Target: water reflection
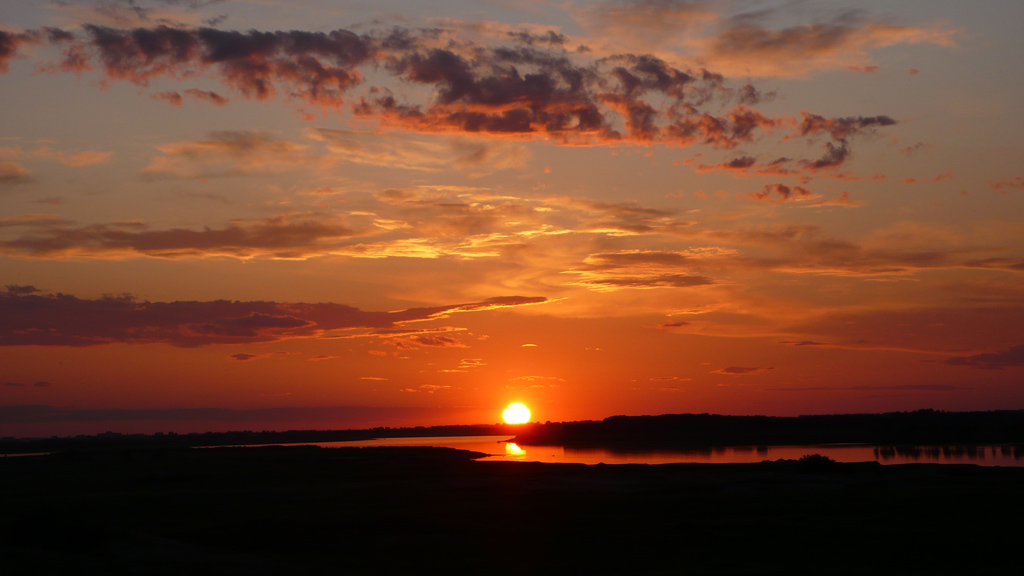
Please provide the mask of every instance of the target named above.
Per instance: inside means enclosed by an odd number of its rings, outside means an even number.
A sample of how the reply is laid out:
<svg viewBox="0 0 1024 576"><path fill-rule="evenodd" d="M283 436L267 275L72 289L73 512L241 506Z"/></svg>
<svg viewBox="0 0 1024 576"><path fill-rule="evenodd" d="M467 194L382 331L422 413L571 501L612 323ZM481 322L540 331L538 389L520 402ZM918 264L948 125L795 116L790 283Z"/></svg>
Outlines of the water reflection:
<svg viewBox="0 0 1024 576"><path fill-rule="evenodd" d="M521 448L514 442L505 442L505 451L506 455L518 457L522 456L526 456L527 452Z"/></svg>
<svg viewBox="0 0 1024 576"><path fill-rule="evenodd" d="M596 464L731 463L754 463L766 460L797 460L806 455L819 454L840 462L879 462L883 464L926 463L954 464L959 463L987 466L1009 466L1024 467L1024 446L880 446L866 445L752 446L719 447L685 450L622 450L579 448L556 446L519 446L507 436L473 436L469 437L442 437L386 438L362 441L314 443L326 447L407 446L435 446L477 451L488 455L482 461L511 461Z"/></svg>
<svg viewBox="0 0 1024 576"><path fill-rule="evenodd" d="M986 465L986 460L993 460L993 465L1020 465L1011 463L1024 458L1024 446L878 446L874 450L875 459L884 463L911 462L969 463Z"/></svg>
<svg viewBox="0 0 1024 576"><path fill-rule="evenodd" d="M988 466L1024 466L1024 447L986 446L963 446L907 447L858 445L767 446L714 447L686 450L619 450L546 446L520 446L506 442L506 454L484 458L493 461L508 460L558 463L607 464L723 463L752 463L782 459L797 460L806 455L819 454L840 462L879 462L883 464L932 463L952 464L961 463Z"/></svg>

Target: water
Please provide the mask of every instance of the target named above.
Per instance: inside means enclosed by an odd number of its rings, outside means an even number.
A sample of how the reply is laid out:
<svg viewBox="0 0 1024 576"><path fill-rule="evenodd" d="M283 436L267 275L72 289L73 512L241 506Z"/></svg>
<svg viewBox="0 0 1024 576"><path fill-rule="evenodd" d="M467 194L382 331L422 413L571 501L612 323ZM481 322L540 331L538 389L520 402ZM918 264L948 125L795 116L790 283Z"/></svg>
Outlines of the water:
<svg viewBox="0 0 1024 576"><path fill-rule="evenodd" d="M970 446L894 447L863 445L755 446L724 447L701 450L671 450L613 451L605 449L568 448L560 446L519 446L508 441L509 436L468 436L450 437L386 438L362 441L314 443L324 447L417 446L447 447L481 452L489 455L480 461L515 461L561 463L604 464L723 463L748 463L782 459L796 459L809 454L820 454L841 462L878 462L885 464L929 463L1024 467L1024 448L1008 446Z"/></svg>

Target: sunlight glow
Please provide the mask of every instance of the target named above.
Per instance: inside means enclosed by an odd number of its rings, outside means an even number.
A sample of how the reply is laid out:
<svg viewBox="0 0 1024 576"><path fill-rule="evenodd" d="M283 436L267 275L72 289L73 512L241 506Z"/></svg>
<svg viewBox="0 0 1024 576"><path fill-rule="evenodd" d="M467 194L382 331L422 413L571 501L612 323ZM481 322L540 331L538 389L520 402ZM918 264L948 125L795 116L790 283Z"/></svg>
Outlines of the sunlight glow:
<svg viewBox="0 0 1024 576"><path fill-rule="evenodd" d="M511 424L520 424L529 422L531 414L528 408L524 405L520 403L511 403L503 412L503 417L505 422Z"/></svg>
<svg viewBox="0 0 1024 576"><path fill-rule="evenodd" d="M513 442L506 442L505 447L506 455L511 456L525 456L526 451Z"/></svg>

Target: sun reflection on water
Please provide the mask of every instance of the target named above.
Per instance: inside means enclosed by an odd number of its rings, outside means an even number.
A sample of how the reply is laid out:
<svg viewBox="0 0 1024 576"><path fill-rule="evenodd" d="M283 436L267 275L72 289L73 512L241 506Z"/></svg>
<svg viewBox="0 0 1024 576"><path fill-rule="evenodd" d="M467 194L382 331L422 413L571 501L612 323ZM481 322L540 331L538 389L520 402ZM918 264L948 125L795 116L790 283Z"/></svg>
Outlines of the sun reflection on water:
<svg viewBox="0 0 1024 576"><path fill-rule="evenodd" d="M520 457L526 455L526 451L513 442L505 442L505 451L507 456L515 456Z"/></svg>

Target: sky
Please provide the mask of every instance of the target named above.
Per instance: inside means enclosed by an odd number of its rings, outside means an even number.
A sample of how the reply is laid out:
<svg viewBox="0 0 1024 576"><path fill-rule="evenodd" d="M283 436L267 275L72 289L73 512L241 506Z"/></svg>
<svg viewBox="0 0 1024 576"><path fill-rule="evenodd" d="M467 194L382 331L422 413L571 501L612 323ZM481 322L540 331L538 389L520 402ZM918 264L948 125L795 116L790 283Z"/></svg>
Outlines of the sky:
<svg viewBox="0 0 1024 576"><path fill-rule="evenodd" d="M538 422L598 419L617 414L701 413L786 415L893 411L1024 409L1024 102L1022 3L1001 1L623 0L425 2L296 0L43 0L0 5L0 436L46 436L84 433L329 428L494 423L510 402L524 402Z"/></svg>

